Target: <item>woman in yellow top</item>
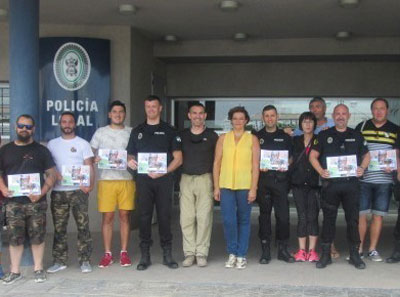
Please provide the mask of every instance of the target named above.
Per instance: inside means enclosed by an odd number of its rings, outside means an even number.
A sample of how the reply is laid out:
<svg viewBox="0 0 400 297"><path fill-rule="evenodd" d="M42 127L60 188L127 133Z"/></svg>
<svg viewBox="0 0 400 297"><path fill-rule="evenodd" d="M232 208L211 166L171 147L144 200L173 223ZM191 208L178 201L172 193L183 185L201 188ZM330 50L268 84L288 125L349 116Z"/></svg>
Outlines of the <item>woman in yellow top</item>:
<svg viewBox="0 0 400 297"><path fill-rule="evenodd" d="M222 215L223 217L224 233L229 257L224 267L231 268L235 267L241 269L245 268L247 263L246 258L251 226L250 219L252 203L256 198L257 187L259 172L260 147L257 137L249 133L245 132L245 126L250 120L248 112L242 107L233 107L228 114L228 118L231 122L233 129L229 132L220 136L216 146L213 175L214 179L214 194L215 200L220 201Z"/></svg>

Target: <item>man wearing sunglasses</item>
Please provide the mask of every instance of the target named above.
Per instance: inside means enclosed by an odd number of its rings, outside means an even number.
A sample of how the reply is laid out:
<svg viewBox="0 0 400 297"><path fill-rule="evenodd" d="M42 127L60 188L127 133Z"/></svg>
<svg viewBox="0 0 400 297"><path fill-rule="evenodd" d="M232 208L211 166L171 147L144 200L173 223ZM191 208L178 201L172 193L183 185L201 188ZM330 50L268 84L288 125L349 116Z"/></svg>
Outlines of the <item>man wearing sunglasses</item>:
<svg viewBox="0 0 400 297"><path fill-rule="evenodd" d="M358 269L365 269L365 263L361 260L358 250L360 242L358 227L359 197L360 197L359 180L368 166L370 160L370 156L366 142L360 132L347 127L350 116L349 108L343 104L339 104L334 109L332 116L335 122L335 126L319 133L316 140L314 141L310 155L310 162L322 178L321 205L323 212L323 224L321 236L321 241L322 253L320 259L316 264L316 268L323 268L332 263L330 251L330 247L335 237L336 223L338 208L341 202L344 210L347 226L347 238L350 250L349 264L353 265ZM334 168L328 168L329 161L334 160L337 156L341 160L345 160L349 161L355 154L356 164L351 164L342 162L344 172L352 171L352 175L344 173L336 177Z"/></svg>
<svg viewBox="0 0 400 297"><path fill-rule="evenodd" d="M198 266L203 267L207 265L207 260L211 236L213 217L213 187L212 176L214 153L216 143L218 139L218 135L210 129L206 128L205 123L207 116L204 105L200 103L195 103L189 108L188 117L191 123L191 127L184 130L180 133L182 144L183 161L181 181L180 182L180 221L183 238L183 249L185 258L182 264L183 267L188 267L193 265L196 260Z"/></svg>
<svg viewBox="0 0 400 297"><path fill-rule="evenodd" d="M33 118L29 115L22 115L17 118L16 125L16 129L17 139L3 146L0 150L0 170L2 174L0 178L0 189L3 195L9 198L6 205L6 219L8 223L9 231L9 245L11 264L11 270L3 279L3 284L11 284L22 278L20 271L20 262L22 257L24 240L27 233L30 240L34 262L34 270L35 282L44 282L46 277L43 267L44 244L46 229L46 214L47 206L46 195L52 188L56 180L56 174L54 161L48 149L33 140L33 136L35 131L35 123ZM40 174L40 179L41 191L39 195L31 194L27 196L20 196L14 197L12 192L8 187L7 176L17 174Z"/></svg>

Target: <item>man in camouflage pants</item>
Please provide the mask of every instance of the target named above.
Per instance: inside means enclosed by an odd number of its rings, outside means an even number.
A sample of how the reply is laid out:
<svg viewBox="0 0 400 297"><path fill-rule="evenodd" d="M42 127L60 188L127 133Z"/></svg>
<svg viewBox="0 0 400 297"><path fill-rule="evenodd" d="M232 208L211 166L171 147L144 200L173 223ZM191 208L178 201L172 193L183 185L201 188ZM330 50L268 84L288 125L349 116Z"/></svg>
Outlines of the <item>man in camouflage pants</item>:
<svg viewBox="0 0 400 297"><path fill-rule="evenodd" d="M55 273L67 268L67 254L68 250L67 241L67 227L71 208L78 230L78 241L77 243L79 264L82 272L87 273L92 271L90 263L90 258L92 250L92 240L89 228L88 203L89 192L93 189L94 181L93 158L93 153L89 143L83 139L75 135L76 122L73 114L69 112L64 112L60 118L61 137L55 138L48 143L48 147L53 157L57 167L58 173L58 180L51 195L51 209L54 226L54 233L53 252L54 264L46 270L49 273ZM87 176L89 171L90 177Z"/></svg>

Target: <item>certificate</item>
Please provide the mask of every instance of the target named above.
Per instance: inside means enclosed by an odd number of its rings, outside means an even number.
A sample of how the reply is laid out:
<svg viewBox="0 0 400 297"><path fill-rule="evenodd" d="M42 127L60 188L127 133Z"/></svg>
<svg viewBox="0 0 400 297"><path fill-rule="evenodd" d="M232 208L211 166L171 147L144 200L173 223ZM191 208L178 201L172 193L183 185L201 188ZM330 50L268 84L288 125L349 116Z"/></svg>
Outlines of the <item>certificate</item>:
<svg viewBox="0 0 400 297"><path fill-rule="evenodd" d="M12 193L12 197L34 195L40 195L41 191L40 174L38 173L34 173L32 174L21 174L9 175L7 176L8 182L8 188Z"/></svg>
<svg viewBox="0 0 400 297"><path fill-rule="evenodd" d="M98 168L101 169L107 169L126 170L127 168L127 151L125 150L107 149L99 149L98 151L98 155L101 159L98 164Z"/></svg>
<svg viewBox="0 0 400 297"><path fill-rule="evenodd" d="M327 170L329 171L330 177L330 178L347 177L357 176L357 159L356 155L345 155L347 156L328 157L326 158L327 164Z"/></svg>
<svg viewBox="0 0 400 297"><path fill-rule="evenodd" d="M62 165L62 180L61 185L66 186L82 186L89 187L90 185L90 166L86 165Z"/></svg>
<svg viewBox="0 0 400 297"><path fill-rule="evenodd" d="M288 155L289 155L287 150L261 150L260 165L260 169L265 170L265 169L270 170L280 170L287 171L288 169Z"/></svg>
<svg viewBox="0 0 400 297"><path fill-rule="evenodd" d="M370 171L379 171L384 170L388 168L393 171L397 169L397 167L396 150L372 150L374 151L370 151L371 159L368 169Z"/></svg>
<svg viewBox="0 0 400 297"><path fill-rule="evenodd" d="M167 173L167 154L165 153L138 153L138 174L159 173Z"/></svg>

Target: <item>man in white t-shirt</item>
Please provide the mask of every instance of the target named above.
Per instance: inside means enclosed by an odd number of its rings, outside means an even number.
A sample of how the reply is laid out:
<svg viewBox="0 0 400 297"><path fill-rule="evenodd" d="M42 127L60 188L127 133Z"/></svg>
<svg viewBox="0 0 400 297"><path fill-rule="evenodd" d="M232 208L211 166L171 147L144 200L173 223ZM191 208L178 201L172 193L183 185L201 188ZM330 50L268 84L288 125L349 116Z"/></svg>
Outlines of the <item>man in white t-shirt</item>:
<svg viewBox="0 0 400 297"><path fill-rule="evenodd" d="M125 169L121 170L115 169L101 169L99 174L98 191L98 210L103 214L102 225L102 230L105 253L98 266L102 268L110 266L113 262L111 247L114 217L116 206L119 210L120 231L121 241L120 265L124 267L132 266L132 264L127 251L130 232L130 214L134 207L135 184L130 173ZM96 155L95 161L97 164L100 160L98 153L100 149L111 150L126 150L132 128L124 125L124 121L126 116L126 108L123 102L117 101L113 101L110 105L108 116L110 120L110 125L97 129L90 143L92 148Z"/></svg>
<svg viewBox="0 0 400 297"><path fill-rule="evenodd" d="M78 229L78 257L82 273L91 273L90 257L92 252L92 240L89 228L88 203L89 193L93 188L94 184L93 154L90 144L85 140L75 135L76 122L74 114L70 112L65 112L61 115L59 124L61 131L61 136L49 141L48 147L56 164L57 170L57 182L51 194L51 210L54 226L54 237L52 254L54 262L52 266L47 269L47 273L55 273L67 268L68 251L67 240L67 227L71 209L74 218Z"/></svg>

